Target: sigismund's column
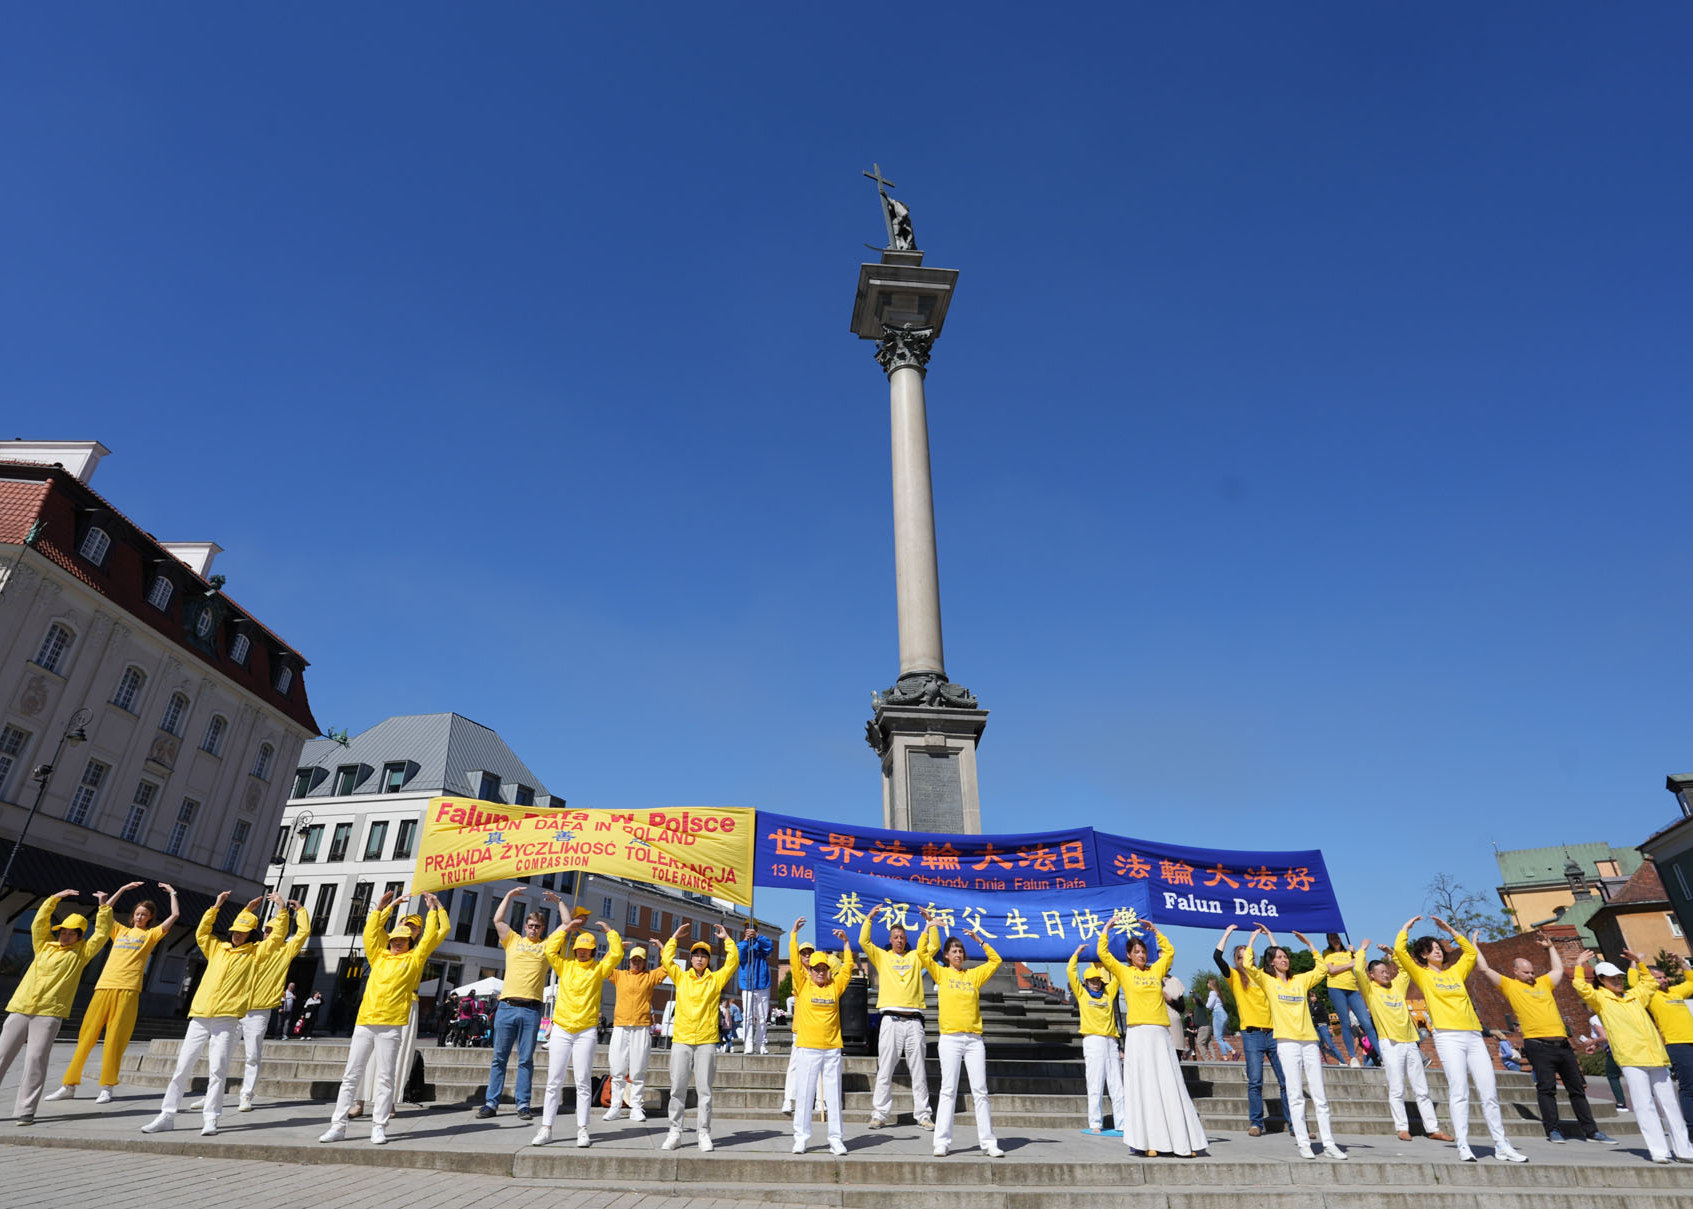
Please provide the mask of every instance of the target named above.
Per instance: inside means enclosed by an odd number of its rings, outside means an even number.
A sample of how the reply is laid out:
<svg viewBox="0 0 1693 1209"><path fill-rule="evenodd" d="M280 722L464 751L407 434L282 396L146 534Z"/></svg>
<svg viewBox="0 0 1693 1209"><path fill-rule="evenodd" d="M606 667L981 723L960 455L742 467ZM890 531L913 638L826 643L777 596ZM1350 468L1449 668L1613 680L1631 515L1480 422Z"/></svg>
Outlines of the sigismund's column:
<svg viewBox="0 0 1693 1209"><path fill-rule="evenodd" d="M875 355L889 381L899 674L893 686L873 696L874 715L865 728L867 740L882 762L884 825L895 830L978 833L981 829L976 750L988 716L968 689L949 681L945 667L925 390L926 367L944 322L958 271L923 266L924 254L915 245L909 209L887 194L894 187L876 168L865 174L877 183L889 240L877 264L862 264L851 327L860 338L876 341Z"/></svg>

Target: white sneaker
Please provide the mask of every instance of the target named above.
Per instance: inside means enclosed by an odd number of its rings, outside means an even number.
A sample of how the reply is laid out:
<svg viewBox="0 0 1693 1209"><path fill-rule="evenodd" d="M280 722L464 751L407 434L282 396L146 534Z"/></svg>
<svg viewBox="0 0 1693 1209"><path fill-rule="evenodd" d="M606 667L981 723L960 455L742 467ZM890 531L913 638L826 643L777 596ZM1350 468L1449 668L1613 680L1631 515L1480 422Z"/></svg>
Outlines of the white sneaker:
<svg viewBox="0 0 1693 1209"><path fill-rule="evenodd" d="M1299 1155L1303 1158L1312 1160L1315 1156L1310 1141L1307 1139L1302 1138L1296 1140L1297 1148Z"/></svg>
<svg viewBox="0 0 1693 1209"><path fill-rule="evenodd" d="M98 1105L102 1105L111 1103L113 1099L112 1089L105 1087L101 1087L94 1102Z"/></svg>
<svg viewBox="0 0 1693 1209"><path fill-rule="evenodd" d="M45 1101L56 1101L75 1098L77 1088L73 1085L62 1085L56 1090L42 1097Z"/></svg>
<svg viewBox="0 0 1693 1209"><path fill-rule="evenodd" d="M637 1122L644 1121L648 1118L642 1107L637 1105L629 1108L629 1120Z"/></svg>
<svg viewBox="0 0 1693 1209"><path fill-rule="evenodd" d="M1362 1061L1357 1057L1353 1057L1348 1064L1351 1068L1362 1068Z"/></svg>
<svg viewBox="0 0 1693 1209"><path fill-rule="evenodd" d="M983 1148L983 1152L987 1157L994 1158L1004 1157L1005 1151L996 1144L989 1144Z"/></svg>
<svg viewBox="0 0 1693 1209"><path fill-rule="evenodd" d="M1458 1156L1460 1161L1470 1163L1477 1162L1477 1158L1472 1149L1467 1145L1460 1145L1458 1148Z"/></svg>
<svg viewBox="0 0 1693 1209"><path fill-rule="evenodd" d="M174 1128L174 1114L161 1112L151 1121L142 1127L142 1132L147 1133L168 1132Z"/></svg>
<svg viewBox="0 0 1693 1209"><path fill-rule="evenodd" d="M947 1157L948 1151L946 1147L942 1146L936 1146L933 1151L933 1156L937 1158L942 1158Z"/></svg>
<svg viewBox="0 0 1693 1209"><path fill-rule="evenodd" d="M209 1119L204 1121L202 1129L200 1132L202 1137L210 1137L218 1135L218 1125L216 1119Z"/></svg>
<svg viewBox="0 0 1693 1209"><path fill-rule="evenodd" d="M829 1148L832 1154L838 1156L844 1156L849 1152L843 1140L838 1139L834 1139L829 1142Z"/></svg>
<svg viewBox="0 0 1693 1209"><path fill-rule="evenodd" d="M240 1097L238 1105L238 1111L243 1112L250 1112L254 1110L253 1097L245 1095Z"/></svg>
<svg viewBox="0 0 1693 1209"><path fill-rule="evenodd" d="M714 1148L713 1142L711 1136L703 1130L698 1133L698 1147L703 1152L711 1152Z"/></svg>
<svg viewBox="0 0 1693 1209"><path fill-rule="evenodd" d="M530 1142L531 1146L539 1147L549 1144L553 1139L553 1132L552 1128L544 1125L537 1129Z"/></svg>
<svg viewBox="0 0 1693 1209"><path fill-rule="evenodd" d="M1495 1145L1495 1158L1512 1163L1526 1163L1528 1160L1527 1156L1518 1151L1507 1143L1501 1143Z"/></svg>
<svg viewBox="0 0 1693 1209"><path fill-rule="evenodd" d="M347 1132L345 1124L332 1124L330 1128L318 1138L318 1142L323 1143L332 1143L344 1140Z"/></svg>
<svg viewBox="0 0 1693 1209"><path fill-rule="evenodd" d="M370 1140L373 1145L385 1145L388 1139L384 1127L379 1125L373 1125Z"/></svg>
<svg viewBox="0 0 1693 1209"><path fill-rule="evenodd" d="M886 1122L885 1118L879 1115L872 1115L867 1124L868 1129L879 1129L885 1126Z"/></svg>
<svg viewBox="0 0 1693 1209"><path fill-rule="evenodd" d="M780 1110L783 1115L791 1115L794 1110L794 1105L792 1100L784 1100Z"/></svg>
<svg viewBox="0 0 1693 1209"><path fill-rule="evenodd" d="M1332 1142L1328 1142L1324 1144L1324 1155L1329 1158L1339 1160L1346 1160L1349 1156L1342 1148Z"/></svg>
<svg viewBox="0 0 1693 1209"><path fill-rule="evenodd" d="M806 1143L798 1140L793 1143L792 1152L797 1155L802 1155L806 1153Z"/></svg>
<svg viewBox="0 0 1693 1209"><path fill-rule="evenodd" d="M670 1151L678 1148L681 1142L681 1134L679 1130L671 1129L667 1134L661 1146L662 1150Z"/></svg>
<svg viewBox="0 0 1693 1209"><path fill-rule="evenodd" d="M578 1148L588 1148L591 1144L590 1132L586 1129L578 1129L576 1139L576 1144Z"/></svg>
<svg viewBox="0 0 1693 1209"><path fill-rule="evenodd" d="M622 1119L624 1115L624 1109L620 1106L613 1106L604 1113L602 1117L602 1121L614 1121Z"/></svg>
<svg viewBox="0 0 1693 1209"><path fill-rule="evenodd" d="M199 1111L203 1109L205 1105L205 1097L200 1097L188 1105L188 1111Z"/></svg>

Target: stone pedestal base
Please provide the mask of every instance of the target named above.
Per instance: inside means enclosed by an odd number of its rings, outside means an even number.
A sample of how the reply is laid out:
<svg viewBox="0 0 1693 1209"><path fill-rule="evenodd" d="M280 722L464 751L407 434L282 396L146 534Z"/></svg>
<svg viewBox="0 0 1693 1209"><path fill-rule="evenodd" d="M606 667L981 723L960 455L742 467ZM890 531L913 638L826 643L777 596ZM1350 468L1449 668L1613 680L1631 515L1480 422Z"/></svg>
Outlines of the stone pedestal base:
<svg viewBox="0 0 1693 1209"><path fill-rule="evenodd" d="M988 711L975 707L975 699L956 685L944 684L945 693L929 686L928 698L969 702L969 706L894 703L899 696L911 696L906 678L894 689L877 697L875 715L867 725L867 740L882 761L884 826L892 830L974 834L982 832L975 751L986 724Z"/></svg>

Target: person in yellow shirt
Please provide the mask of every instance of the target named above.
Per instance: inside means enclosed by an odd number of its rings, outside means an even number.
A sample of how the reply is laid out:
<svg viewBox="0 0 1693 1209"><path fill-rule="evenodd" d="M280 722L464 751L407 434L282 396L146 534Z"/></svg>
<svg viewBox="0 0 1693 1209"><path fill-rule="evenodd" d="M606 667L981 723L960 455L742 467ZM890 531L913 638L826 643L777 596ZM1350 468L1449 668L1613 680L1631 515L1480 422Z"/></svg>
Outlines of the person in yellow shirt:
<svg viewBox="0 0 1693 1209"><path fill-rule="evenodd" d="M286 942L265 960L255 982L252 999L240 1025L244 1048L243 1081L238 1100L238 1111L252 1112L264 1041L272 1015L280 1005L290 965L298 956L310 935L310 921L308 913L300 903L289 899L286 903L272 895L280 909L263 926L267 940L275 930L287 937ZM293 911L293 934L289 935L289 911Z"/></svg>
<svg viewBox="0 0 1693 1209"><path fill-rule="evenodd" d="M79 893L74 890L65 890L45 898L32 923L31 934L34 957L7 1006L8 1015L0 1032L0 1080L22 1051L26 1057L14 1109L18 1126L32 1125L45 1083L52 1044L68 1015L84 968L106 941L114 921L105 893L95 893L98 906L93 934L89 935L87 918L74 912L54 926L52 917L60 901Z"/></svg>
<svg viewBox="0 0 1693 1209"><path fill-rule="evenodd" d="M1003 1157L992 1128L979 1000L980 988L1002 964L999 955L973 928L963 934L981 945L987 960L972 968L966 968L966 949L961 937L951 935L941 947L933 913L926 907L922 913L930 933L919 946L922 961L937 989L939 1028L938 1050L942 1074L933 1150L935 1157L946 1157L952 1140L960 1066L967 1074L974 1106L979 1146L987 1157ZM938 948L946 964L937 963L932 955Z"/></svg>
<svg viewBox="0 0 1693 1209"><path fill-rule="evenodd" d="M738 969L738 951L723 925L713 925L714 936L724 945L724 964L715 971L710 970L712 946L702 940L691 945L687 967L674 964L678 941L693 926L684 922L664 945L660 961L662 972L673 982L675 992L672 1043L669 1057L670 1073L669 1131L660 1148L673 1151L681 1144L687 1088L691 1078L697 1094L696 1123L699 1150L709 1152L714 1148L710 1133L712 1093L719 1037L719 1007L723 991Z"/></svg>
<svg viewBox="0 0 1693 1209"><path fill-rule="evenodd" d="M1614 1144L1615 1140L1598 1129L1585 1093L1585 1079L1552 992L1565 978L1560 952L1546 936L1536 933L1535 938L1549 956L1549 973L1540 976L1527 958L1514 958L1509 978L1492 969L1478 947L1476 969L1498 989L1519 1022L1524 1039L1523 1054L1533 1070L1540 1118L1548 1140L1559 1144L1566 1140L1558 1127L1557 1082L1561 1078L1583 1138Z"/></svg>
<svg viewBox="0 0 1693 1209"><path fill-rule="evenodd" d="M1246 1072L1249 1119L1248 1136L1261 1136L1264 1130L1263 1072L1266 1056L1275 1072L1284 1121L1291 1120L1284 1076L1275 1044L1267 998L1264 991L1245 972L1254 965L1250 944L1235 945L1228 959L1224 955L1236 926L1232 924L1225 929L1214 950L1214 963L1231 988L1240 1022Z"/></svg>
<svg viewBox="0 0 1693 1209"><path fill-rule="evenodd" d="M1318 960L1330 968L1327 986L1330 1002L1339 1020L1342 1042L1348 1064L1355 1068L1365 1065L1353 1049L1353 1023L1355 1019L1360 1032L1368 1038L1371 1050L1379 1054L1380 1048L1376 1030L1372 1027L1371 1014L1361 988L1364 975L1351 969L1352 951L1346 947L1338 933L1326 933L1327 945Z"/></svg>
<svg viewBox="0 0 1693 1209"><path fill-rule="evenodd" d="M120 1081L121 1064L137 1018L139 999L150 954L178 919L177 894L171 886L160 883L171 899L171 914L160 922L157 907L151 900L143 900L132 910L130 925L113 923L108 956L81 1022L77 1045L58 1089L45 1097L47 1101L75 1098L85 1062L104 1031L99 1091L95 1104L111 1103L112 1091ZM136 880L121 887L105 904L115 910L119 897L145 883Z"/></svg>
<svg viewBox="0 0 1693 1209"><path fill-rule="evenodd" d="M1445 946L1432 934L1409 941L1409 929L1423 917L1419 915L1406 922L1397 935L1393 951L1399 968L1418 986L1428 1007L1435 1046L1447 1078L1450 1116L1461 1162L1477 1161L1469 1145L1469 1087L1472 1080L1481 1101L1484 1119L1495 1147L1495 1157L1508 1162L1527 1162L1527 1158L1511 1146L1504 1133L1492 1058L1481 1035L1481 1026L1465 985L1468 974L1476 967L1478 948L1438 916L1431 921L1449 934L1460 956L1449 962Z"/></svg>
<svg viewBox="0 0 1693 1209"><path fill-rule="evenodd" d="M608 1121L620 1120L626 1110L631 1121L645 1121L644 1093L651 1048L652 993L665 977L663 969L648 969L648 953L662 948L657 938L649 938L647 947L637 945L627 951L628 969L612 969L606 978L615 986L615 1000L609 1058L611 1075L611 1104L601 1119Z"/></svg>
<svg viewBox="0 0 1693 1209"><path fill-rule="evenodd" d="M1146 923L1121 910L1099 932L1094 949L1100 965L1122 985L1125 1007L1125 1030L1123 1055L1124 1115L1118 1119L1125 1143L1133 1150L1152 1157L1165 1152L1188 1158L1207 1149L1208 1141L1186 1089L1175 1047L1169 1035L1163 983L1173 964L1175 950L1166 936L1152 928L1160 956L1150 960L1148 944L1139 933ZM1109 949L1112 929L1128 934L1126 962L1118 960Z"/></svg>
<svg viewBox="0 0 1693 1209"><path fill-rule="evenodd" d="M247 1011L265 962L285 943L280 932L258 941L259 919L255 913L264 897L252 899L233 919L225 942L214 939L215 920L232 891L223 891L203 915L196 932L196 941L207 962L202 972L189 1010L189 1026L179 1047L177 1063L157 1116L141 1128L148 1133L172 1130L181 1101L202 1053L206 1054L208 1065L207 1092L202 1102L202 1136L214 1136L218 1130L231 1047L239 1029L240 1019Z"/></svg>
<svg viewBox="0 0 1693 1209"><path fill-rule="evenodd" d="M397 1060L404 1028L415 1005L416 993L431 954L448 933L450 919L435 894L422 895L430 910L421 936L414 945L413 931L403 924L390 933L387 925L394 908L396 893L388 890L366 917L363 938L369 969L336 1106L329 1129L317 1139L323 1143L339 1142L346 1137L347 1121L367 1064L375 1063L371 1143L381 1146L387 1142L386 1127L392 1116L396 1096Z"/></svg>
<svg viewBox="0 0 1693 1209"><path fill-rule="evenodd" d="M1627 1097L1653 1163L1666 1164L1676 1159L1693 1162L1693 1145L1671 1081L1669 1057L1650 1008L1652 1000L1662 995L1655 978L1637 976L1635 986L1629 987L1623 970L1609 961L1600 962L1593 968L1598 986L1590 984L1583 969L1596 955L1585 948L1579 955L1572 979L1573 989L1600 1020L1627 1090Z"/></svg>
<svg viewBox="0 0 1693 1209"><path fill-rule="evenodd" d="M826 1108L829 1152L840 1157L846 1154L841 1117L841 1067L843 1042L840 1015L840 998L850 981L853 967L849 938L841 929L832 933L843 946L838 970L832 970L829 955L814 951L808 965L801 960L798 932L805 922L803 915L795 921L789 937L790 970L794 983L794 1052L800 1061L795 1095L793 1154L805 1153L811 1134L813 1100L820 1092Z"/></svg>
<svg viewBox="0 0 1693 1209"><path fill-rule="evenodd" d="M511 929L506 921L513 898L525 888L522 884L512 887L500 901L494 915L494 927L505 956L503 984L492 1027L492 1059L484 1102L475 1112L478 1120L494 1116L504 1089L507 1069L514 1043L519 1057L514 1095L517 1115L523 1123L532 1120L531 1098L535 1047L537 1043L549 968L545 952L547 913L537 910L526 915L520 932Z"/></svg>
<svg viewBox="0 0 1693 1209"><path fill-rule="evenodd" d="M802 1058L796 1046L791 1044L789 1059L785 1072L783 1101L780 1110L784 1116L793 1112ZM795 1007L795 991L803 985L805 971L810 967L815 949L808 940L800 945L798 952L801 964L797 970L790 965L791 986L787 1005L790 1021ZM823 956L829 964L832 975L844 964L835 955L824 952ZM825 1114L820 1085L814 1103L814 1114ZM849 982L855 970L849 967L848 972Z"/></svg>
<svg viewBox="0 0 1693 1209"><path fill-rule="evenodd" d="M1369 941L1366 937L1354 954L1355 968L1365 972L1356 982L1375 1024L1381 1063L1387 1071L1389 1103L1399 1141L1411 1141L1404 1102L1407 1085L1415 1098L1425 1133L1431 1140L1452 1141L1452 1137L1440 1131L1436 1111L1428 1087L1416 1029L1406 1004L1406 991L1410 983L1410 975L1386 960L1368 960ZM1386 946L1377 946L1385 955L1390 953Z"/></svg>
<svg viewBox="0 0 1693 1209"><path fill-rule="evenodd" d="M1247 965L1250 978L1265 994L1281 1066L1288 1074L1286 1089L1291 1110L1287 1119L1301 1157L1314 1158L1304 1111L1307 1088L1315 1110L1324 1155L1334 1159L1347 1159L1346 1152L1335 1143L1324 1085L1321 1056L1308 998L1312 989L1326 980L1330 973L1326 964L1318 960L1312 969L1297 974L1292 971L1292 953L1277 943L1267 927L1260 923L1255 929L1271 942L1264 952L1263 966Z"/></svg>
<svg viewBox="0 0 1693 1209"><path fill-rule="evenodd" d="M1693 966L1677 970L1682 976L1678 981L1672 980L1670 971L1652 966L1646 973L1657 985L1660 993L1649 998L1648 1007L1665 1043L1666 1051L1679 1091L1679 1101L1684 1121L1693 1124L1693 1013L1689 1013L1687 1001L1693 997ZM1629 985L1633 987L1640 979L1641 958L1630 950L1623 951L1632 964L1628 975Z"/></svg>
<svg viewBox="0 0 1693 1209"><path fill-rule="evenodd" d="M1123 1083L1123 1066L1116 1015L1120 983L1098 964L1090 964L1085 971L1078 972L1079 957L1086 943L1078 945L1067 963L1067 980L1077 1005L1084 1056L1089 1134L1122 1137L1126 1113ZM1107 1132L1103 1126L1103 1094L1108 1089L1111 1098L1114 1128Z"/></svg>
<svg viewBox="0 0 1693 1209"><path fill-rule="evenodd" d="M598 958L596 938L580 929L585 919L573 913L546 941L547 960L559 977L548 1044L548 1075L541 1124L530 1144L536 1146L550 1144L564 1084L572 1068L575 1073L577 1146L584 1149L591 1144L589 1125L592 1103L591 1089L593 1061L604 983L624 957L621 936L603 920L595 924L607 938L607 953ZM546 897L558 904L562 913L568 910L557 894L547 890ZM562 952L568 942L573 957L566 961Z"/></svg>
<svg viewBox="0 0 1693 1209"><path fill-rule="evenodd" d="M879 1129L893 1116L893 1077L901 1062L905 1063L911 1083L914 1114L920 1128L933 1129L926 1069L925 996L923 955L910 948L907 931L889 904L865 914L859 934L860 948L877 975L876 1009L880 1014L877 1055L878 1063L868 1128ZM888 923L889 943L885 950L872 941L872 926L878 914ZM800 973L793 974L797 986Z"/></svg>

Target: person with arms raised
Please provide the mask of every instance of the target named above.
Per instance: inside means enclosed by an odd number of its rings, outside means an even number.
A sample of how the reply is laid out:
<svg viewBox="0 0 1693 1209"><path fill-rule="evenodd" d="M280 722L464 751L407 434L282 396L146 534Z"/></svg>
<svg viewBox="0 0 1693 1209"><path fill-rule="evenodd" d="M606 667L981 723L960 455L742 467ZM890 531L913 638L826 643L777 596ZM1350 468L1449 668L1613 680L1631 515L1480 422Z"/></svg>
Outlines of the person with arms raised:
<svg viewBox="0 0 1693 1209"><path fill-rule="evenodd" d="M1304 1111L1307 1088L1314 1106L1323 1153L1329 1158L1343 1160L1349 1156L1334 1140L1315 1025L1307 995L1328 977L1328 967L1319 962L1310 970L1295 974L1292 970L1292 953L1277 943L1268 928L1260 923L1255 929L1271 941L1264 954L1263 967L1247 966L1251 978L1267 997L1281 1069L1288 1073L1289 1125L1301 1157L1314 1158ZM1298 931L1292 934L1310 949L1310 942Z"/></svg>
<svg viewBox="0 0 1693 1209"><path fill-rule="evenodd" d="M547 960L559 977L548 1044L548 1076L541 1125L530 1144L539 1147L550 1142L564 1084L571 1069L575 1070L577 1146L583 1148L590 1146L591 1087L593 1058L604 982L623 958L622 938L602 920L596 925L607 937L607 953L596 961L597 941L586 931L578 932L585 919L573 913L546 941ZM563 900L550 889L543 895L565 912ZM561 955L568 940L573 957L568 961Z"/></svg>
<svg viewBox="0 0 1693 1209"><path fill-rule="evenodd" d="M774 950L773 939L759 934L755 923L749 919L737 944L739 964L737 979L740 992L744 1037L743 1053L767 1053L766 1032L770 1010L771 968L769 958Z"/></svg>
<svg viewBox="0 0 1693 1209"><path fill-rule="evenodd" d="M645 1121L644 1094L652 1040L652 992L666 977L663 969L648 969L648 953L661 951L661 943L655 938L649 938L648 947L636 946L627 951L628 969L614 969L606 976L616 989L610 1052L611 1103L602 1119L608 1121L620 1120L626 1108L631 1121Z"/></svg>
<svg viewBox="0 0 1693 1209"><path fill-rule="evenodd" d="M1255 965L1250 944L1235 945L1228 960L1224 956L1230 937L1238 927L1232 923L1225 929L1214 951L1214 963L1226 979L1233 993L1241 1027L1241 1037L1246 1069L1249 1118L1248 1136L1258 1137L1264 1132L1263 1070L1266 1057L1274 1069L1284 1121L1291 1121L1285 1079L1276 1047L1268 999L1264 990L1248 973Z"/></svg>
<svg viewBox="0 0 1693 1209"><path fill-rule="evenodd" d="M1596 986L1588 981L1584 968L1596 958L1594 952L1585 949L1579 954L1571 982L1575 991L1600 1020L1627 1089L1628 1097L1652 1162L1666 1165L1674 1159L1693 1162L1693 1148L1670 1076L1670 1060L1649 1006L1661 993L1654 978L1638 976L1632 989L1628 986L1624 970L1605 960L1594 966ZM1642 967L1637 955L1625 953L1633 966Z"/></svg>
<svg viewBox="0 0 1693 1209"><path fill-rule="evenodd" d="M505 965L499 1003L493 1022L491 1066L484 1101L475 1114L480 1120L494 1116L503 1093L507 1067L515 1044L519 1062L514 1094L518 1118L526 1123L532 1119L531 1101L534 1059L549 968L545 950L547 915L539 910L526 914L521 932L511 929L506 921L513 898L525 888L520 884L509 889L496 908L493 925L500 945L505 952Z"/></svg>
<svg viewBox="0 0 1693 1209"><path fill-rule="evenodd" d="M1120 1035L1115 1010L1121 984L1100 965L1092 964L1078 974L1079 957L1086 943L1077 946L1067 964L1067 980L1077 1004L1083 1047L1087 1094L1088 1134L1123 1137L1126 1112L1123 1079L1124 1064L1118 1041ZM1107 1088L1111 1099L1114 1129L1106 1131L1103 1126L1103 1097Z"/></svg>
<svg viewBox="0 0 1693 1209"><path fill-rule="evenodd" d="M989 1102L982 1020L979 1003L980 988L1002 964L998 953L973 929L963 934L979 943L987 959L983 964L967 969L964 940L952 935L940 947L933 913L925 907L922 914L934 936L925 938L920 947L923 964L937 988L940 1039L938 1048L942 1075L933 1152L936 1157L946 1157L951 1145L960 1065L966 1070L974 1103L979 1146L988 1157L998 1158L1004 1155L994 1135ZM937 963L932 955L939 947L946 964Z"/></svg>
<svg viewBox="0 0 1693 1209"><path fill-rule="evenodd" d="M714 972L710 967L713 946L701 940L690 947L688 965L684 968L674 962L678 941L693 925L684 922L666 943L661 954L661 970L674 982L675 1006L672 1043L669 1058L671 1084L669 1110L670 1129L660 1148L674 1151L681 1143L686 1107L684 1098L691 1078L697 1094L696 1123L699 1150L709 1152L714 1148L711 1136L712 1096L719 1038L719 1009L724 990L738 969L738 951L723 925L713 925L714 934L724 946L724 964Z"/></svg>
<svg viewBox="0 0 1693 1209"><path fill-rule="evenodd" d="M1368 958L1369 941L1366 937L1354 954L1357 968L1364 974L1355 981L1374 1022L1382 1064L1387 1073L1390 1109L1399 1141L1411 1141L1404 1102L1407 1085L1415 1098L1426 1136L1435 1141L1453 1141L1452 1137L1439 1130L1438 1118L1428 1087L1417 1032L1406 1003L1406 991L1411 982L1409 974L1386 960ZM1385 955L1390 953L1386 946L1377 946Z"/></svg>
<svg viewBox="0 0 1693 1209"><path fill-rule="evenodd" d="M922 1129L933 1129L926 1069L924 962L928 954L921 951L922 943L932 934L926 931L921 935L918 952L910 948L906 929L898 919L890 903L870 910L863 919L859 937L861 950L877 973L876 1009L880 1014L877 1054L878 1061L869 1128L879 1129L893 1117L893 1077L901 1061L905 1064L911 1081L914 1116ZM889 944L885 949L875 944L871 936L873 922L878 913L888 922Z"/></svg>
<svg viewBox="0 0 1693 1209"><path fill-rule="evenodd" d="M1657 966L1647 969L1646 978L1655 983L1660 993L1649 997L1648 1007L1664 1041L1668 1058L1679 1088L1679 1102L1684 1121L1693 1126L1693 1014L1688 1011L1688 1000L1693 997L1693 967L1665 969ZM1632 962L1628 974L1629 985L1634 986L1641 981L1641 957L1626 949L1623 954ZM1679 971L1683 976L1673 981L1671 975Z"/></svg>
<svg viewBox="0 0 1693 1209"><path fill-rule="evenodd" d="M801 961L799 932L806 918L796 918L790 934L790 969L794 984L794 1012L793 1017L794 1053L799 1057L793 1124L795 1154L804 1154L811 1135L813 1100L819 1092L826 1107L829 1151L837 1156L846 1155L841 1118L841 1063L843 1043L840 1016L840 998L849 983L853 967L850 943L844 930L833 931L843 947L838 969L833 969L828 954L814 952L809 965Z"/></svg>

